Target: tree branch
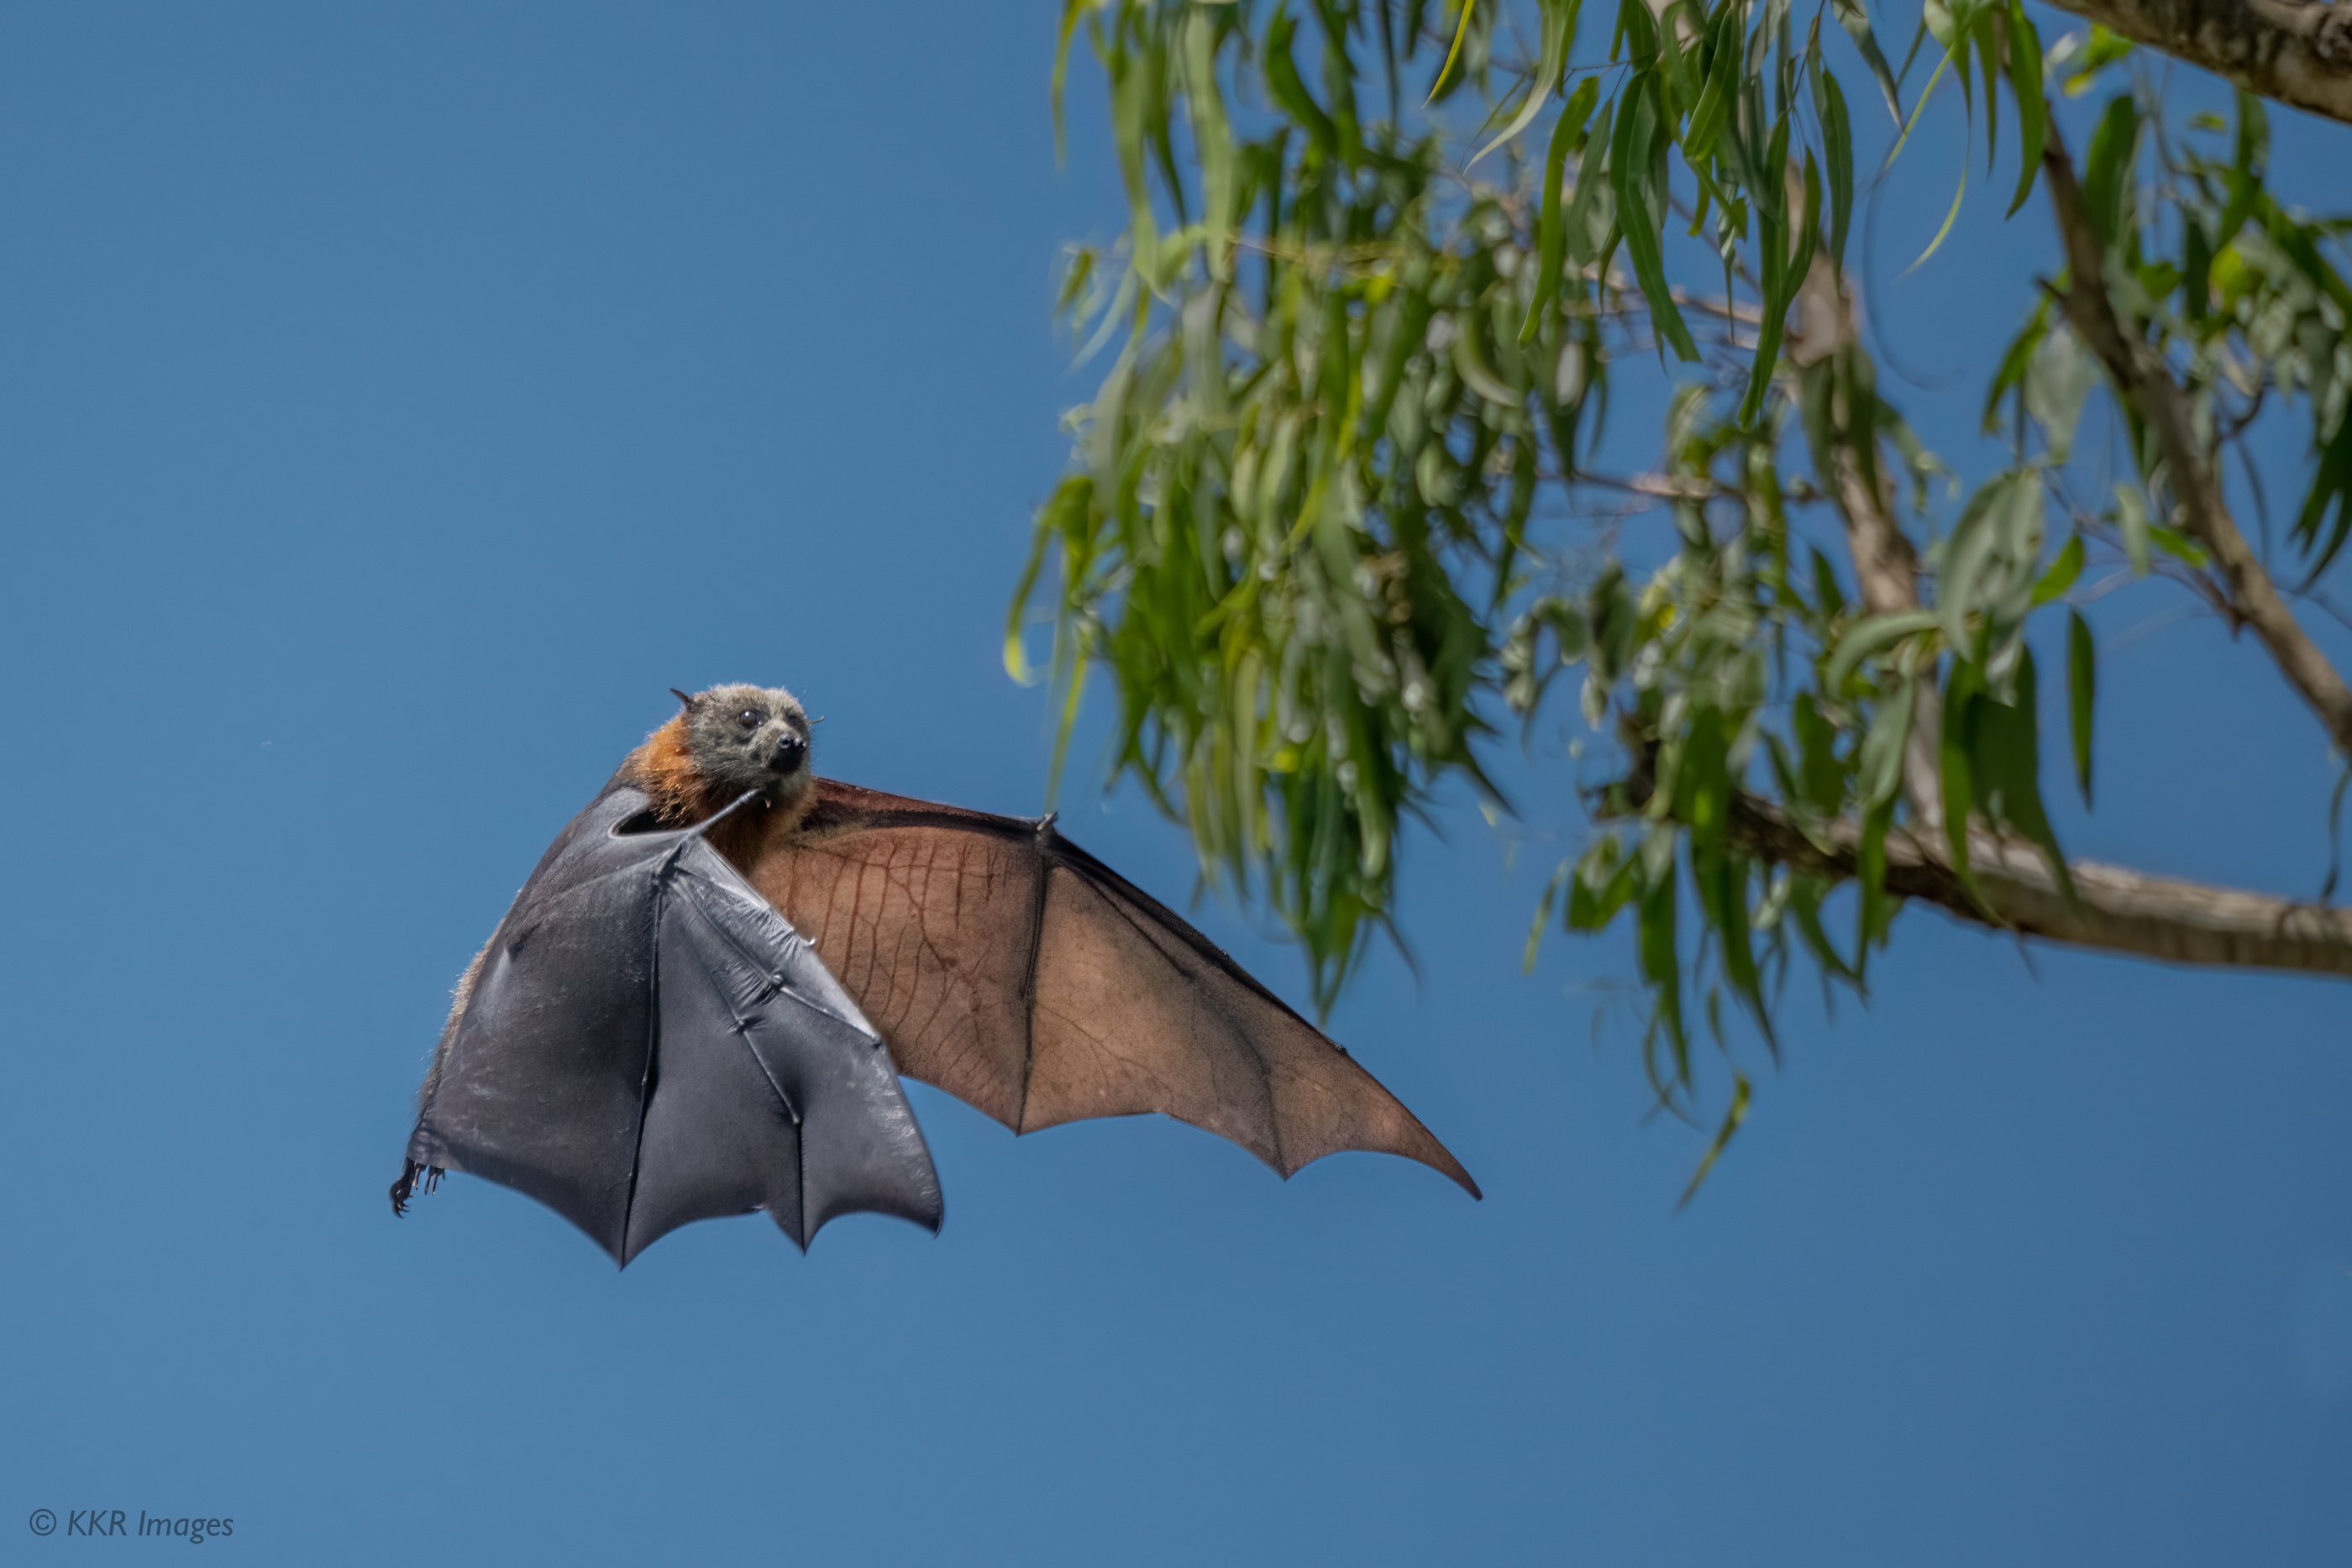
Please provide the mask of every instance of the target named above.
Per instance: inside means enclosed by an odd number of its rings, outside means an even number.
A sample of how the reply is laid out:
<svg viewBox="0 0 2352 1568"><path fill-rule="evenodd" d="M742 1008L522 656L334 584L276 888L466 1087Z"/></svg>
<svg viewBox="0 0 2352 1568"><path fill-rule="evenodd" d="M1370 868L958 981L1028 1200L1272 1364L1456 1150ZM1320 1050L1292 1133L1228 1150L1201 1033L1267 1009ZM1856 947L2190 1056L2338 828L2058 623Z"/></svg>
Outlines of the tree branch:
<svg viewBox="0 0 2352 1568"><path fill-rule="evenodd" d="M1865 465L1855 443L1879 441L1874 417L1847 418L1851 411L1832 410L1830 423L1847 437L1832 443L1826 482L1843 521L1846 541L1863 603L1874 615L1919 609L1917 552L1895 519L1885 469L1875 463ZM1791 358L1809 365L1837 353L1859 353L1859 329L1850 294L1824 249L1815 255L1797 300ZM1940 771L1937 758L1939 706L1931 684L1917 695L1913 727L1904 756L1904 792L1915 818L1931 828L1943 821Z"/></svg>
<svg viewBox="0 0 2352 1568"><path fill-rule="evenodd" d="M2051 0L2059 8L2221 77L2260 96L2352 125L2352 7L2310 0Z"/></svg>
<svg viewBox="0 0 2352 1568"><path fill-rule="evenodd" d="M2188 399L2158 351L2123 324L2106 286L2102 243L2091 222L2069 155L2053 123L2044 152L2045 178L2068 264L2069 282L2063 298L2073 329L2105 365L2117 393L2152 431L2168 470L2182 528L2212 557L2234 613L2253 629L2287 680L2315 712L2342 754L2352 758L2352 689L2307 635L2235 522L2225 502L2217 465L2197 437Z"/></svg>
<svg viewBox="0 0 2352 1568"><path fill-rule="evenodd" d="M2038 853L1977 830L1970 834L1970 871L1991 913L1974 900L1940 852L1912 833L1898 831L1887 836L1885 887L1891 894L1936 906L1979 925L2091 949L2182 964L2278 970L2352 978L2352 912L2164 877L2089 862L2069 862L2077 897L2068 902ZM1843 820L1807 832L1779 807L1741 793L1733 801L1726 835L1734 845L1755 857L1807 874L1843 882L1858 875L1861 830Z"/></svg>

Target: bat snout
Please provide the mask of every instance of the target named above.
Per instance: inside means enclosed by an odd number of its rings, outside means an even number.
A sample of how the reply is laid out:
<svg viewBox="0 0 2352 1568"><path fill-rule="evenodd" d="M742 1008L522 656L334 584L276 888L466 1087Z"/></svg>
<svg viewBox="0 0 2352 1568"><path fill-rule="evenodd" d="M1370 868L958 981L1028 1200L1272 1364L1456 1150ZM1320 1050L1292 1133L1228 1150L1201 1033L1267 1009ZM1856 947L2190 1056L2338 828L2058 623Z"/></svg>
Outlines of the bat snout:
<svg viewBox="0 0 2352 1568"><path fill-rule="evenodd" d="M769 759L769 768L780 774L789 774L798 770L805 762L808 753L808 743L795 733L787 732L777 743Z"/></svg>

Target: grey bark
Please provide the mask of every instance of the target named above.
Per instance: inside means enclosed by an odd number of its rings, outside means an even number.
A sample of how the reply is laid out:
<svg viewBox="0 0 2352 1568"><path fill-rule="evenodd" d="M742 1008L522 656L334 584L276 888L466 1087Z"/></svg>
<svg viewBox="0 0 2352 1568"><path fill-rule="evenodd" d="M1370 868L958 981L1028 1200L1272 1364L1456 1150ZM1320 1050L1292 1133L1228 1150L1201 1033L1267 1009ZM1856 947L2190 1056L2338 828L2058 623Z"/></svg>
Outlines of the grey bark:
<svg viewBox="0 0 2352 1568"><path fill-rule="evenodd" d="M2296 972L2352 978L2352 910L2303 904L2263 894L2153 875L2092 862L2069 862L2077 898L2069 904L2037 852L1977 830L1969 837L1970 869L1984 903L1972 896L1938 846L1900 830L1888 836L1886 888L1901 897L1929 904L1980 926L2069 945L2181 964ZM1807 832L1777 806L1744 795L1735 800L1727 833L1733 842L1758 858L1833 881L1857 875L1861 833L1855 823L1838 821Z"/></svg>
<svg viewBox="0 0 2352 1568"><path fill-rule="evenodd" d="M2302 0L2050 0L2055 6L2129 39L2211 72L2266 99L2352 125L2352 7Z"/></svg>
<svg viewBox="0 0 2352 1568"><path fill-rule="evenodd" d="M2187 398L2157 351L2122 322L2105 285L2103 249L2091 224L2069 155L2053 125L2044 152L2044 174L2070 269L2063 300L2070 323L2107 370L2118 394L2152 429L2165 457L2182 528L2211 556L2232 611L2262 641L2287 681L2312 709L2344 758L2352 758L2352 690L2298 622L2227 507L2212 454L2196 435Z"/></svg>

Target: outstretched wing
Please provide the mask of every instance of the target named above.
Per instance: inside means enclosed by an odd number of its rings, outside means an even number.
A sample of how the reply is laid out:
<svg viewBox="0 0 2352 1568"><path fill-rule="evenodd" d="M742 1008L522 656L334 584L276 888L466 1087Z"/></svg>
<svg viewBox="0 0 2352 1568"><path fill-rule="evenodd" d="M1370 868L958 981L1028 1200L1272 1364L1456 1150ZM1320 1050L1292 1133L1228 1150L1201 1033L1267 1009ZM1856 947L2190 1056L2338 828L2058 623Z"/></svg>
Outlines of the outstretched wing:
<svg viewBox="0 0 2352 1568"><path fill-rule="evenodd" d="M1078 1119L1160 1112L1239 1143L1286 1176L1322 1155L1351 1148L1392 1153L1430 1165L1477 1197L1478 1187L1447 1150L1370 1074L1178 915L1062 836L1051 823L966 811L824 780L800 831L769 844L748 869L749 881L803 934L887 1042L902 1072L947 1091L1022 1134Z"/></svg>
<svg viewBox="0 0 2352 1568"><path fill-rule="evenodd" d="M803 1248L827 1219L854 1210L893 1213L936 1230L941 1205L937 1177L881 1039L799 936L703 838L703 831L629 831L646 802L635 790L607 790L557 841L479 959L438 1051L393 1203L397 1214L418 1176L460 1169L520 1190L571 1218L625 1266L661 1235L697 1219L761 1210Z"/></svg>

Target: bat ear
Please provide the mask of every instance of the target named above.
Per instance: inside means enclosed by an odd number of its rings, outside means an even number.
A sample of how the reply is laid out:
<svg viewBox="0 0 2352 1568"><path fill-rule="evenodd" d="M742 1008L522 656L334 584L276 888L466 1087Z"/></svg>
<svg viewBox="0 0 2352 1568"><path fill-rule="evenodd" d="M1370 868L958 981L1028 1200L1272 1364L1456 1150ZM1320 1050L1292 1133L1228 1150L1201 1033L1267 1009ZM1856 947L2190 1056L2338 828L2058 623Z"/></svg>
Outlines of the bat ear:
<svg viewBox="0 0 2352 1568"><path fill-rule="evenodd" d="M669 689L672 695L677 698L685 711L692 711L696 705L696 697L679 689L674 687Z"/></svg>

